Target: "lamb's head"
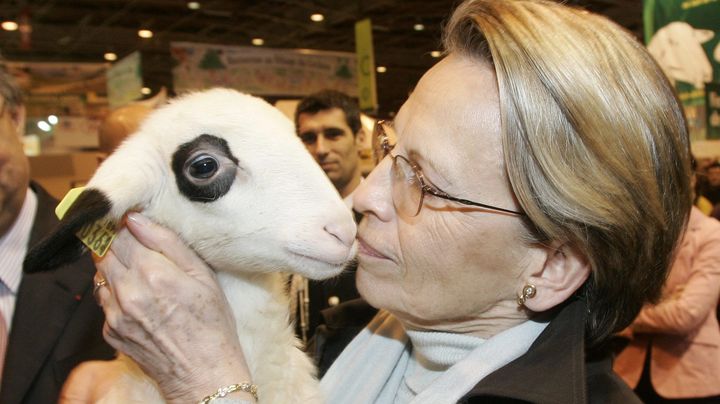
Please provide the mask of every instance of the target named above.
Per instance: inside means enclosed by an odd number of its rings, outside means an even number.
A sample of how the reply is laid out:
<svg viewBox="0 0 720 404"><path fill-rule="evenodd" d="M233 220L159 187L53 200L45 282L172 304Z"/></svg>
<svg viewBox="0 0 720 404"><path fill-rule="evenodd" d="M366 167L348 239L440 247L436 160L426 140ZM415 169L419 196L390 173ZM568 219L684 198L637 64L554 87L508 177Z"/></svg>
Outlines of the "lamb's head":
<svg viewBox="0 0 720 404"><path fill-rule="evenodd" d="M134 135L124 142L99 168L83 192L64 217L58 230L29 253L25 270L40 270L54 267L77 254L81 246L74 233L85 224L106 216L118 222L127 211L135 210L174 230L205 260L218 271L293 271L316 280L337 275L354 256L356 227L351 212L342 201L334 187L294 133L294 126L282 113L261 99L226 89L214 89L184 96L153 112Z"/></svg>

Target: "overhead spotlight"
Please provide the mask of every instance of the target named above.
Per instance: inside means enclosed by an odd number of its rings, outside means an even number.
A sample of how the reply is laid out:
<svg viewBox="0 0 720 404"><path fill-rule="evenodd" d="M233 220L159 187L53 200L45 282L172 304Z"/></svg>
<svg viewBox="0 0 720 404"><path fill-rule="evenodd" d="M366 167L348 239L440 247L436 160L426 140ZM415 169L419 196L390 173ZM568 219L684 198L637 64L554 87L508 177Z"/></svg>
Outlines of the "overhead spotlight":
<svg viewBox="0 0 720 404"><path fill-rule="evenodd" d="M3 21L0 25L4 30L9 31L16 31L19 27L18 23L14 21L6 20L7 21Z"/></svg>
<svg viewBox="0 0 720 404"><path fill-rule="evenodd" d="M441 56L441 52L436 50L437 51L432 51L430 52L430 56L434 58L439 58Z"/></svg>
<svg viewBox="0 0 720 404"><path fill-rule="evenodd" d="M151 94L151 89L148 87L143 87L140 91L142 95L147 95Z"/></svg>
<svg viewBox="0 0 720 404"><path fill-rule="evenodd" d="M117 54L116 54L113 52L106 52L104 55L104 59L107 61L112 61L110 62L117 60Z"/></svg>
<svg viewBox="0 0 720 404"><path fill-rule="evenodd" d="M420 23L416 23L415 25L414 23L413 29L416 31L423 31L425 28L424 24Z"/></svg>
<svg viewBox="0 0 720 404"><path fill-rule="evenodd" d="M383 66L377 66L376 71L379 73L385 73L387 71L387 67Z"/></svg>
<svg viewBox="0 0 720 404"><path fill-rule="evenodd" d="M57 116L55 115L49 115L47 119L48 121L51 125L55 125L57 124L59 120Z"/></svg>
<svg viewBox="0 0 720 404"><path fill-rule="evenodd" d="M151 30L147 29L140 29L138 32L138 36L145 39L148 39L153 37L153 33Z"/></svg>
<svg viewBox="0 0 720 404"><path fill-rule="evenodd" d="M324 20L325 18L323 14L317 13L315 13L310 16L310 19L315 22L320 22Z"/></svg>
<svg viewBox="0 0 720 404"><path fill-rule="evenodd" d="M199 2L195 1L188 1L187 4L188 9L192 10L196 10L200 9L201 5Z"/></svg>
<svg viewBox="0 0 720 404"><path fill-rule="evenodd" d="M52 130L51 125L44 121L39 121L37 124L38 128L45 132L48 132Z"/></svg>
<svg viewBox="0 0 720 404"><path fill-rule="evenodd" d="M256 46L261 46L264 44L264 40L261 38L253 38L251 41L252 44Z"/></svg>

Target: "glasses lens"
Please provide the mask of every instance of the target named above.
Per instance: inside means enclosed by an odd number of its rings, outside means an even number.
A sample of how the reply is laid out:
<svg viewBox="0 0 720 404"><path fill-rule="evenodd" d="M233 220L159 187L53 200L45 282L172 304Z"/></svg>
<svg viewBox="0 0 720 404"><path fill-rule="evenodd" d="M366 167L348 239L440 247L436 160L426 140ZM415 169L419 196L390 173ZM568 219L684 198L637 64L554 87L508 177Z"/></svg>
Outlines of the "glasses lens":
<svg viewBox="0 0 720 404"><path fill-rule="evenodd" d="M401 156L396 156L393 160L392 170L391 174L392 178L392 195L394 204L397 211L408 216L415 216L419 213L422 203L423 192L422 191L422 185L418 176L408 160Z"/></svg>

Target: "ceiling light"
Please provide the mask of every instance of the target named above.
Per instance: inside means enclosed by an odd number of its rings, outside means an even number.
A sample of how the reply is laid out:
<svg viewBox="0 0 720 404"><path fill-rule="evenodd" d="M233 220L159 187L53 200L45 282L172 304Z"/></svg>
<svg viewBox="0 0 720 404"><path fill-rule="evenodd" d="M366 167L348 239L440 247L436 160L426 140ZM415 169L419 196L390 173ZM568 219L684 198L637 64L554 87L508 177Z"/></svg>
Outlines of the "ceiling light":
<svg viewBox="0 0 720 404"><path fill-rule="evenodd" d="M431 57L436 58L437 58L441 56L441 52L439 51L431 51L430 53Z"/></svg>
<svg viewBox="0 0 720 404"><path fill-rule="evenodd" d="M195 1L188 1L187 4L188 9L193 10L198 10L201 6L199 2Z"/></svg>
<svg viewBox="0 0 720 404"><path fill-rule="evenodd" d="M143 87L140 92L144 95L149 95L151 93L151 89L148 87Z"/></svg>
<svg viewBox="0 0 720 404"><path fill-rule="evenodd" d="M148 39L153 37L153 33L151 30L145 29L140 29L138 32L138 36L142 38Z"/></svg>
<svg viewBox="0 0 720 404"><path fill-rule="evenodd" d="M48 132L52 129L50 125L50 124L44 121L39 121L37 124L38 128L42 130L43 131Z"/></svg>
<svg viewBox="0 0 720 404"><path fill-rule="evenodd" d="M310 19L315 22L320 22L324 20L324 15L319 13L315 13L310 16Z"/></svg>
<svg viewBox="0 0 720 404"><path fill-rule="evenodd" d="M261 46L264 44L264 40L261 38L253 38L251 41L252 44L256 46Z"/></svg>
<svg viewBox="0 0 720 404"><path fill-rule="evenodd" d="M107 61L113 61L117 60L117 54L116 54L112 52L106 52L104 55L104 59Z"/></svg>
<svg viewBox="0 0 720 404"><path fill-rule="evenodd" d="M55 115L49 115L47 120L51 125L55 125L57 124L59 120L57 116Z"/></svg>
<svg viewBox="0 0 720 404"><path fill-rule="evenodd" d="M414 23L413 29L416 31L422 31L426 28L425 27L422 23L416 23L415 25Z"/></svg>
<svg viewBox="0 0 720 404"><path fill-rule="evenodd" d="M379 73L385 73L387 71L387 67L383 66L377 66L376 71Z"/></svg>
<svg viewBox="0 0 720 404"><path fill-rule="evenodd" d="M4 30L9 31L14 31L18 29L18 23L14 21L8 21L3 21L0 25Z"/></svg>

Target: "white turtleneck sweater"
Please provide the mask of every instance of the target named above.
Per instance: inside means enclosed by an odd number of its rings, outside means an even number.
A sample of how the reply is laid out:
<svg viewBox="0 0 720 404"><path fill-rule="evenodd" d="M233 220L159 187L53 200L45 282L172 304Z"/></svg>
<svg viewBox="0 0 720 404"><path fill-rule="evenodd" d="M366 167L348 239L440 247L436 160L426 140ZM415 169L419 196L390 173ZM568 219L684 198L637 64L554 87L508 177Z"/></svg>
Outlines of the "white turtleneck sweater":
<svg viewBox="0 0 720 404"><path fill-rule="evenodd" d="M395 400L397 404L408 403L417 395L430 385L448 369L466 357L484 342L482 338L460 334L427 331L407 330L407 334L412 343L411 355Z"/></svg>
<svg viewBox="0 0 720 404"><path fill-rule="evenodd" d="M406 330L401 322L387 312L381 310L365 329L357 335L336 360L321 380L321 387L327 403L360 404L394 404L398 403L427 404L455 403L484 377L527 352L530 346L548 324L531 320L501 332L486 340L465 335L428 331Z"/></svg>

